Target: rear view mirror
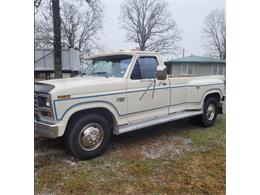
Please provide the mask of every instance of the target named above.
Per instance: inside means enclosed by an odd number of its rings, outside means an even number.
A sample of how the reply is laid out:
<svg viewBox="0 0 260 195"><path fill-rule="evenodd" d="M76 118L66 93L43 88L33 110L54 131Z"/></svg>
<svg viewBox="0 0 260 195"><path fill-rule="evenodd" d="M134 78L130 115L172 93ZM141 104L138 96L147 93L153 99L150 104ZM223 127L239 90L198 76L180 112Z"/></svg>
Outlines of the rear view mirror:
<svg viewBox="0 0 260 195"><path fill-rule="evenodd" d="M166 80L167 76L167 67L164 65L161 65L157 66L156 78L159 80Z"/></svg>

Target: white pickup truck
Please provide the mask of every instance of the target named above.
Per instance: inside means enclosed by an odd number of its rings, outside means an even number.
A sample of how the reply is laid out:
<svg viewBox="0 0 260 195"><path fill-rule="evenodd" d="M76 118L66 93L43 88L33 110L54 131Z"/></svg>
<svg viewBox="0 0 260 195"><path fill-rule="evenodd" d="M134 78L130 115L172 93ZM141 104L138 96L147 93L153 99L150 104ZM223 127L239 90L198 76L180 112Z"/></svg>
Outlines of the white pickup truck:
<svg viewBox="0 0 260 195"><path fill-rule="evenodd" d="M120 51L100 54L90 57L91 65L77 77L71 78L43 81L35 83L35 132L43 136L52 138L63 137L68 150L79 159L88 159L102 154L108 147L110 140L112 134L120 134L142 128L167 122L189 117L191 122L206 127L212 126L216 120L217 114L222 112L222 102L225 98L224 93L224 78L220 76L186 77L171 78L167 73L166 68L160 54L154 52L134 51Z"/></svg>

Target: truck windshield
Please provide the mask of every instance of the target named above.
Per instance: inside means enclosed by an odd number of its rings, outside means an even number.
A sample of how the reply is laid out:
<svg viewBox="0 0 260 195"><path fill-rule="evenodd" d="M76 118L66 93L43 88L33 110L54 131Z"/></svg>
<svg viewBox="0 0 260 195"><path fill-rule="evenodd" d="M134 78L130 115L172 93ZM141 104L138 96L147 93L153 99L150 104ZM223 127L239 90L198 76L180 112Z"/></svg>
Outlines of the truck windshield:
<svg viewBox="0 0 260 195"><path fill-rule="evenodd" d="M97 76L116 77L123 77L127 69L127 68L131 61L132 57L131 55L116 55L112 56L105 56L99 57L92 59L92 63L83 73L83 75L90 76Z"/></svg>

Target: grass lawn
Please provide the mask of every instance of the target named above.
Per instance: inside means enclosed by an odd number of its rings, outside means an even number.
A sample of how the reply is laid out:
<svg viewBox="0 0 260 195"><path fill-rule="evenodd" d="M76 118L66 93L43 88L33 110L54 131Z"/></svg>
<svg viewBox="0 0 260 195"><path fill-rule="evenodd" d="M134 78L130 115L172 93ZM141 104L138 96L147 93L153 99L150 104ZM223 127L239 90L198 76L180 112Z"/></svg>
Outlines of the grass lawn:
<svg viewBox="0 0 260 195"><path fill-rule="evenodd" d="M97 158L86 161L79 161L67 153L61 141L43 138L35 138L35 193L38 194L225 194L225 164L226 158L225 151L225 115L220 115L216 123L213 127L207 129L191 125L187 119L151 127L113 137L109 150L103 155Z"/></svg>

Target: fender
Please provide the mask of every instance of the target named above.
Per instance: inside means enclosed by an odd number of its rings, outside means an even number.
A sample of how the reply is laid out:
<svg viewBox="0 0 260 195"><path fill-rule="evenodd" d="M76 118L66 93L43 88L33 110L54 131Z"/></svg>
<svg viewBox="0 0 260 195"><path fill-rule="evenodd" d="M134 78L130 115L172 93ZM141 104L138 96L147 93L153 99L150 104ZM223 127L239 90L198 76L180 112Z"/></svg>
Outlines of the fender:
<svg viewBox="0 0 260 195"><path fill-rule="evenodd" d="M215 93L218 93L220 95L220 99L221 99L223 95L221 90L219 89L211 89L213 90L208 90L203 96L202 101L200 103L201 108L203 108L204 102L205 99L207 95Z"/></svg>
<svg viewBox="0 0 260 195"><path fill-rule="evenodd" d="M109 110L112 114L112 116L114 120L116 123L114 127L115 130L119 125L127 124L128 123L127 118L126 116L120 116L117 109L116 108L112 103L104 101L89 101L87 102L82 102L71 106L66 110L64 111L63 115L59 118L56 119L63 124L64 124L60 133L58 134L63 134L66 128L68 122L70 118L74 113L85 110L95 108L103 108Z"/></svg>

